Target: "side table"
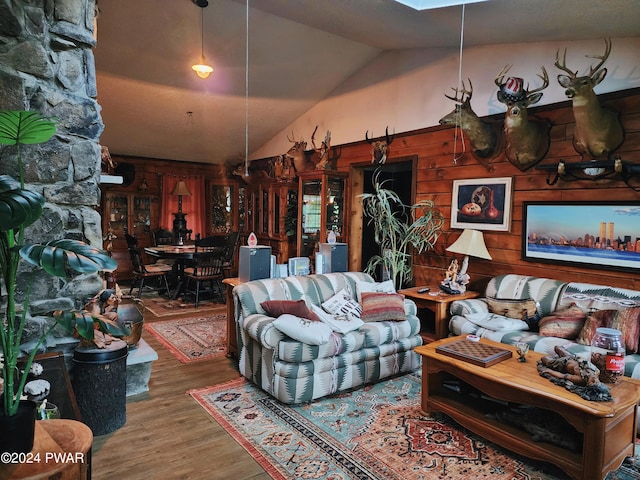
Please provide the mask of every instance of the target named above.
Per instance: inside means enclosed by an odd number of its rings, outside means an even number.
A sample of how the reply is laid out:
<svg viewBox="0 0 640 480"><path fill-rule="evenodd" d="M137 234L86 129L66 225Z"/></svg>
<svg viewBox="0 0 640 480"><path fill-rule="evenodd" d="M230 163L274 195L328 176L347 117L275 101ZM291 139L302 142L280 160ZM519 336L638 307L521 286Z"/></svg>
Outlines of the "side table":
<svg viewBox="0 0 640 480"><path fill-rule="evenodd" d="M480 292L470 291L460 294L448 294L441 291L437 285L430 287L430 292L418 293L418 289L425 288L421 286L408 288L397 291L415 302L418 308L425 308L433 312L435 316L435 327L433 332L427 331L421 331L421 335L425 344L448 336L449 307L451 303L457 300L476 298L480 296Z"/></svg>
<svg viewBox="0 0 640 480"><path fill-rule="evenodd" d="M83 423L73 420L53 419L55 420L36 420L34 446L24 463L6 464L0 466L0 478L4 480L30 479L85 480L90 479L90 472L91 448L93 440L91 429Z"/></svg>
<svg viewBox="0 0 640 480"><path fill-rule="evenodd" d="M237 335L235 320L235 306L232 292L234 287L243 283L236 277L234 278L226 278L222 280L222 283L226 285L226 295L227 317L227 351L226 353L227 357L238 358Z"/></svg>

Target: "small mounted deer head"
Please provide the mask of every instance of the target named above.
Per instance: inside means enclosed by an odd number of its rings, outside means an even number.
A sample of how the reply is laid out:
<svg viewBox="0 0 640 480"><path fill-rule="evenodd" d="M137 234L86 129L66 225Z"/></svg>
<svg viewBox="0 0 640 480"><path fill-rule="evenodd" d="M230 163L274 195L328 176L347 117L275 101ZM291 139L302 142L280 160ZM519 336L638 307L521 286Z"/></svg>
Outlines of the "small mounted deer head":
<svg viewBox="0 0 640 480"><path fill-rule="evenodd" d="M548 122L529 118L527 107L540 101L542 97L542 91L549 86L549 79L546 69L542 67L542 75L537 75L543 82L542 86L532 90L523 88L523 79L518 77L508 77L505 82L504 78L512 66L507 64L494 80L499 89L497 96L498 100L507 106L504 122L503 130L505 141L505 153L510 162L523 171L540 162L548 150L550 143L550 138L549 134L550 126Z"/></svg>
<svg viewBox="0 0 640 480"><path fill-rule="evenodd" d="M590 67L588 75L578 77L578 71L574 72L566 67L566 48L561 63L559 57L559 50L557 51L555 66L568 74L566 75L560 74L557 78L559 83L565 90L566 96L572 100L573 110L576 126L573 139L574 147L583 157L586 155L593 158L608 158L612 152L622 144L624 137L624 133L617 113L610 109L602 108L593 89L604 79L607 73L607 69L602 67L611 53L611 39L605 39L605 51L603 55L585 55L589 58L594 58L601 61L594 67Z"/></svg>
<svg viewBox="0 0 640 480"><path fill-rule="evenodd" d="M369 139L367 130L365 134L365 138L368 143L372 145L372 158L371 163L381 164L385 163L389 153L389 145L393 142L394 138L393 134L390 138L388 131L388 125L385 131L385 140L379 139L380 140Z"/></svg>
<svg viewBox="0 0 640 480"><path fill-rule="evenodd" d="M313 152L312 161L315 165L315 170L323 170L331 168L330 158L331 142L331 134L330 130L327 130L324 140L321 143L320 147L317 147L315 143L315 135L319 126L316 126L312 135L311 140L313 148Z"/></svg>
<svg viewBox="0 0 640 480"><path fill-rule="evenodd" d="M312 168L312 166L309 161L306 152L307 142L302 139L296 141L295 136L292 131L292 137L287 136L287 138L293 145L284 155L292 160L293 165L297 173L306 171Z"/></svg>
<svg viewBox="0 0 640 480"><path fill-rule="evenodd" d="M498 133L495 124L482 121L473 110L470 103L473 93L472 81L468 78L469 86L469 91L462 81L462 90L452 87L456 96L450 96L445 94L445 97L457 103L454 110L439 120L440 125L455 125L460 127L469 140L473 154L481 159L486 159L492 156L496 153L498 144ZM486 165L485 162L480 162Z"/></svg>

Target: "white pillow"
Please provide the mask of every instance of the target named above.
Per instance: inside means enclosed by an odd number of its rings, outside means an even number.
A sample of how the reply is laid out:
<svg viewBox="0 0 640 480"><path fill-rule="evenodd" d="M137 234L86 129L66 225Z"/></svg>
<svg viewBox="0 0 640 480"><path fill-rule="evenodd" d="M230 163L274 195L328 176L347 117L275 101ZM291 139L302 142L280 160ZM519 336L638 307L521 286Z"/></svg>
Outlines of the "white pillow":
<svg viewBox="0 0 640 480"><path fill-rule="evenodd" d="M474 313L472 314L466 314L464 317L471 322L481 327L495 331L513 331L528 330L529 327L527 323L521 320L506 317L492 313Z"/></svg>
<svg viewBox="0 0 640 480"><path fill-rule="evenodd" d="M327 312L331 314L346 315L355 318L360 318L362 311L362 306L356 301L355 301L345 289L341 289L339 292L324 302L322 304L323 309Z"/></svg>
<svg viewBox="0 0 640 480"><path fill-rule="evenodd" d="M362 292L387 293L396 293L393 281L392 280L388 280L383 282L356 282L356 290L357 298L358 302L362 303Z"/></svg>
<svg viewBox="0 0 640 480"><path fill-rule="evenodd" d="M331 327L322 322L305 319L289 314L282 314L272 323L279 331L295 340L311 345L320 345L328 343L333 332Z"/></svg>
<svg viewBox="0 0 640 480"><path fill-rule="evenodd" d="M329 314L321 308L315 305L311 305L311 309L320 319L320 321L330 326L333 331L344 334L357 329L365 323L362 320L348 315L343 315Z"/></svg>

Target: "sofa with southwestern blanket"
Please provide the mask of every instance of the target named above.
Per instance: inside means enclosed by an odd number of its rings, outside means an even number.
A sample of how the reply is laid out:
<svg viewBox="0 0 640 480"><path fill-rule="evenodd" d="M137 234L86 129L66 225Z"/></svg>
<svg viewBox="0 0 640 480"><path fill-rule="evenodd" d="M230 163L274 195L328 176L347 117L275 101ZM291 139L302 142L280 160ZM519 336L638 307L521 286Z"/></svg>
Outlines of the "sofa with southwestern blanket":
<svg viewBox="0 0 640 480"><path fill-rule="evenodd" d="M555 346L565 346L570 352L589 359L591 351L591 340L597 327L614 328L621 331L626 350L625 363L625 376L640 379L640 352L639 348L640 324L640 291L602 285L572 282L512 274L495 276L489 281L483 298L456 301L451 304L449 329L451 335L473 334L509 345L518 341L528 342L531 350L553 355Z"/></svg>
<svg viewBox="0 0 640 480"><path fill-rule="evenodd" d="M415 303L394 292L381 288L385 282L376 283L371 276L361 272L344 272L249 281L235 287L233 291L239 355L239 370L242 375L279 400L288 404L305 402L414 370L420 366L420 357L413 350L423 343L419 334L420 324ZM326 308L338 306L342 314L328 315L322 305Z"/></svg>

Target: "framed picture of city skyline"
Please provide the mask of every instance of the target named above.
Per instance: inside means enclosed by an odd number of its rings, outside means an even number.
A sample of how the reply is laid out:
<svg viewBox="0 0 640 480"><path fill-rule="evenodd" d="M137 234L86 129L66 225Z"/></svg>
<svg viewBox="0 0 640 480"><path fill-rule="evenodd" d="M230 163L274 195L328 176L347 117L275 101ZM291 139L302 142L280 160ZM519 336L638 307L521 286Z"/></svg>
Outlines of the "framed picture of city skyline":
<svg viewBox="0 0 640 480"><path fill-rule="evenodd" d="M566 263L584 267L604 269L637 271L640 267L640 202L523 202L522 259L526 261L554 263Z"/></svg>

